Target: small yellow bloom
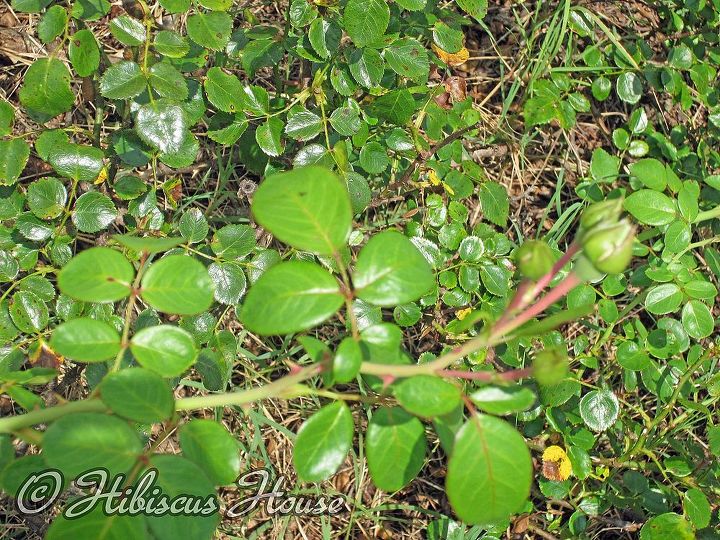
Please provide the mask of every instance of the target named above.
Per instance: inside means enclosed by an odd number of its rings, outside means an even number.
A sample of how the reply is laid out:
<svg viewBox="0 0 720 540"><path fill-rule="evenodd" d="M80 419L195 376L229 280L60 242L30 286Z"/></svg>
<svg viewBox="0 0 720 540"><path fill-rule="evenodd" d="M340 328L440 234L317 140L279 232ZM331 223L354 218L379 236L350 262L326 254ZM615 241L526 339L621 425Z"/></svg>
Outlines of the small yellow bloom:
<svg viewBox="0 0 720 540"><path fill-rule="evenodd" d="M556 481L562 481L567 479L572 473L572 465L564 449L559 446L553 445L545 449L542 456L543 465L542 472L543 476L549 480Z"/></svg>
<svg viewBox="0 0 720 540"><path fill-rule="evenodd" d="M456 314L457 319L462 320L469 314L472 312L472 308L465 308L467 309L462 309L457 311Z"/></svg>
<svg viewBox="0 0 720 540"><path fill-rule="evenodd" d="M433 50L441 60L449 66L455 67L459 66L463 64L469 59L470 55L468 50L464 47L455 53L449 53L440 48L433 44L431 46Z"/></svg>

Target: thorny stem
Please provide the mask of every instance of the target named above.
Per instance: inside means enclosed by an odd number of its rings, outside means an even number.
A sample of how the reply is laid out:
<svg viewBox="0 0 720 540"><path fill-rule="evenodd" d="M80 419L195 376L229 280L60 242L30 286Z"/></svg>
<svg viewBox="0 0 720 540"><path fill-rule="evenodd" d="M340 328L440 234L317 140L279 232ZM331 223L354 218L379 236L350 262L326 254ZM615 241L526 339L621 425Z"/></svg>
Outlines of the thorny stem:
<svg viewBox="0 0 720 540"><path fill-rule="evenodd" d="M582 280L571 271L560 283L537 302L511 319L505 321L499 320L494 326L431 362L411 365L380 364L363 361L360 373L382 377L387 380L423 374L487 381L509 381L524 378L531 374L531 369L514 370L503 373L475 372L445 369L470 353L504 342L510 332L541 313L564 296ZM326 368L326 364L315 364L295 370L270 384L240 391L185 398L175 401L175 411L192 410L216 407L245 405L260 400L275 397L290 397L298 384L319 374ZM44 409L35 410L25 414L0 419L0 433L16 433L26 427L51 421L68 414L80 412L107 412L108 408L95 396L86 399ZM131 294L126 307L124 328L122 342L123 346L115 361L113 370L117 370L128 342L129 323L137 294ZM570 247L569 253L555 265L548 274L539 280L533 289L535 296L541 291L539 284L548 284L578 249ZM136 292L147 260L143 259L133 284L133 292ZM679 387L687 381L695 367L694 365L680 382ZM353 313L350 303L348 313ZM529 303L532 299L523 299Z"/></svg>

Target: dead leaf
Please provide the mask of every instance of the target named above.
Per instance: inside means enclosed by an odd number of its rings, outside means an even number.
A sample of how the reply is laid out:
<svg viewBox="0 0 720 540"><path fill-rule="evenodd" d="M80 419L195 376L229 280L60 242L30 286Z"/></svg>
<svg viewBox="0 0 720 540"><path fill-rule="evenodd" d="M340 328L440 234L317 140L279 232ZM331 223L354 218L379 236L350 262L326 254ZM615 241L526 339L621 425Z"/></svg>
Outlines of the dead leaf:
<svg viewBox="0 0 720 540"><path fill-rule="evenodd" d="M449 53L440 48L433 44L432 45L432 49L443 62L449 66L456 67L461 65L465 63L470 57L468 49L464 47L459 51L455 53Z"/></svg>

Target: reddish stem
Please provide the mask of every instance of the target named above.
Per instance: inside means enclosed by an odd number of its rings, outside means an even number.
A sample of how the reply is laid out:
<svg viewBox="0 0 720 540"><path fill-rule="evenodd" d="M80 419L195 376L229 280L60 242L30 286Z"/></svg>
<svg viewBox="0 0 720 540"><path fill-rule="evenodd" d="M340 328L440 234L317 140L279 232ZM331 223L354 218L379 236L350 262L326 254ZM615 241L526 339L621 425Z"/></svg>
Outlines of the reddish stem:
<svg viewBox="0 0 720 540"><path fill-rule="evenodd" d="M532 368L524 368L500 373L487 371L481 371L477 372L460 370L442 370L437 372L438 376L449 378L456 378L489 382L498 380L507 381L514 381L529 377L532 373Z"/></svg>

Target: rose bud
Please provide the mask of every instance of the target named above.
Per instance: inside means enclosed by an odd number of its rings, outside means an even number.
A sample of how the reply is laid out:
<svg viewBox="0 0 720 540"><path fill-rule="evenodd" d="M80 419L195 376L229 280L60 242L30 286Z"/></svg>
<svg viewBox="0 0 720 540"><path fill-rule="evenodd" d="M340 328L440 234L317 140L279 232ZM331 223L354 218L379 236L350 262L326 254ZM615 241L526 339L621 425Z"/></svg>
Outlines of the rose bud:
<svg viewBox="0 0 720 540"><path fill-rule="evenodd" d="M515 251L514 258L519 270L523 275L532 280L537 280L550 271L555 261L554 255L550 247L544 241L538 240L531 240L525 242Z"/></svg>
<svg viewBox="0 0 720 540"><path fill-rule="evenodd" d="M618 274L624 271L629 264L632 257L632 247L634 239L634 228L628 220L624 219L619 222L605 227L597 226L585 234L582 239L583 249L584 254L598 271L608 274Z"/></svg>
<svg viewBox="0 0 720 540"><path fill-rule="evenodd" d="M622 210L623 198L607 200L593 204L584 210L580 219L581 233L587 231L596 226L605 226L617 222Z"/></svg>

